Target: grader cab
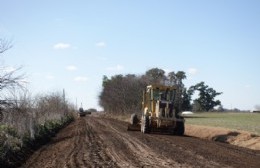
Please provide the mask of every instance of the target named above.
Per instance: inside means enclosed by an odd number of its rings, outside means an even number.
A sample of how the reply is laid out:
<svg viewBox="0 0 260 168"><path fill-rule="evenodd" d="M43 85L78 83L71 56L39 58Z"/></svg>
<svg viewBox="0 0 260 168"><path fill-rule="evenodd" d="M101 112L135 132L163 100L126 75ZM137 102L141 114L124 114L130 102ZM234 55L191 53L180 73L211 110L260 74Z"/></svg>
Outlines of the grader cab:
<svg viewBox="0 0 260 168"><path fill-rule="evenodd" d="M179 115L179 109L177 105L175 105L176 99L180 99L176 96L177 90L176 86L154 85L148 85L143 93L142 110L141 118L139 121L136 114L132 114L130 122L132 123L128 126L128 130L139 128L142 133L159 132L157 131L164 132L168 132L172 134L180 135L184 135L184 118Z"/></svg>

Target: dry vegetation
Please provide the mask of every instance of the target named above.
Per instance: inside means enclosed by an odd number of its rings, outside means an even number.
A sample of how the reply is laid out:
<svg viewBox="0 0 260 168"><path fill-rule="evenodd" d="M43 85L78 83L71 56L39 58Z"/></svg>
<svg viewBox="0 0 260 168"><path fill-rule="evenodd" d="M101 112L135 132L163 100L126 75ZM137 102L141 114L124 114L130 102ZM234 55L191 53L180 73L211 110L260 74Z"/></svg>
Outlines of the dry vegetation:
<svg viewBox="0 0 260 168"><path fill-rule="evenodd" d="M13 68L9 68L1 64L0 67L0 167L18 167L33 151L49 141L57 132L60 129L72 121L74 108L66 101L65 94L56 93L41 95L34 97L27 95L28 92L24 86L24 75L20 75L20 68L15 69ZM11 42L0 37L0 54L2 54L11 48L12 46Z"/></svg>
<svg viewBox="0 0 260 168"><path fill-rule="evenodd" d="M55 136L58 130L66 125L73 120L73 109L63 98L60 93L53 93L53 94L37 96L36 98L32 99L26 96L23 97L13 103L7 107L2 108L1 114L0 137L0 165L3 165L5 167L14 167L20 164L30 154L32 150L36 149L49 141L51 137Z"/></svg>

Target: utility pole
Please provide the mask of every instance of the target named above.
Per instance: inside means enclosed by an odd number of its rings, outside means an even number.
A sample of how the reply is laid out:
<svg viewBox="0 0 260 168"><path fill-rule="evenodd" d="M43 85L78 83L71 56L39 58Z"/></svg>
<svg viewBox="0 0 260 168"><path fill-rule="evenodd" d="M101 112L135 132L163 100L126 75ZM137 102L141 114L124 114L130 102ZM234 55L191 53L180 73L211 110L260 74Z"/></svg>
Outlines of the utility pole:
<svg viewBox="0 0 260 168"><path fill-rule="evenodd" d="M77 103L77 97L76 100L76 110L78 110Z"/></svg>
<svg viewBox="0 0 260 168"><path fill-rule="evenodd" d="M63 89L63 101L65 105L65 89Z"/></svg>

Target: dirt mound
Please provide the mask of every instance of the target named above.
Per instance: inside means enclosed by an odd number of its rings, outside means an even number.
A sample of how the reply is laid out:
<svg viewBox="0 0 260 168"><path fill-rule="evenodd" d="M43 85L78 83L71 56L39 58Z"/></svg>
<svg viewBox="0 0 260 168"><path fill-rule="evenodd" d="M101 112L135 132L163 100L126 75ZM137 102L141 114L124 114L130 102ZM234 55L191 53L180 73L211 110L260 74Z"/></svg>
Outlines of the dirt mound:
<svg viewBox="0 0 260 168"><path fill-rule="evenodd" d="M185 134L189 136L201 138L220 142L228 143L230 144L255 150L260 150L260 137L251 133L243 131L232 130L223 128L213 127L204 126L192 125L186 125L186 127Z"/></svg>

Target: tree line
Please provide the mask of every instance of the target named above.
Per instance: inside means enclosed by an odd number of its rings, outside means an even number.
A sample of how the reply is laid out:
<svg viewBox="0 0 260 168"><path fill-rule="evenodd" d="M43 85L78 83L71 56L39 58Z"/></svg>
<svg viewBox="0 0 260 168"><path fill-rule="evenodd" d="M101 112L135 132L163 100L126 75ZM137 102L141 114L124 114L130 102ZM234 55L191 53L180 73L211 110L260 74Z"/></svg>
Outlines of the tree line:
<svg viewBox="0 0 260 168"><path fill-rule="evenodd" d="M200 111L208 111L212 109L216 106L222 103L214 98L222 93L216 91L212 88L205 84L205 82L201 82L188 88L187 89L182 81L186 79L186 75L184 71L171 72L167 73L163 70L159 68L153 68L148 70L144 74L140 75L131 74L123 75L121 74L115 75L109 78L107 76L103 76L102 86L102 90L99 96L99 103L101 107L103 107L105 112L117 114L140 113L141 111L142 96L142 92L147 85L154 84L160 84L173 86L177 86L177 90L175 102L175 106L183 111L187 110ZM192 101L192 96L197 90L199 93L199 97Z"/></svg>

